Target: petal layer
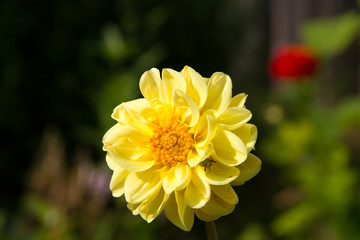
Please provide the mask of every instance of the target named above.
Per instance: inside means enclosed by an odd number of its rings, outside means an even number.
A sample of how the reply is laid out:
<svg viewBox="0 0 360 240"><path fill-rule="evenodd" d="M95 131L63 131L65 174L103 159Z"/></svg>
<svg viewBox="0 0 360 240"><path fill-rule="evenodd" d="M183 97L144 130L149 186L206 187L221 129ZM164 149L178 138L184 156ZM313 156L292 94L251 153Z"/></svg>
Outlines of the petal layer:
<svg viewBox="0 0 360 240"><path fill-rule="evenodd" d="M212 155L213 159L225 165L231 166L235 166L241 163L246 160L247 156L247 150L245 144L241 140L241 139L231 132L226 130L218 131L218 132L215 136L212 142L214 146L214 151Z"/></svg>
<svg viewBox="0 0 360 240"><path fill-rule="evenodd" d="M261 167L261 160L254 155L249 153L248 157L245 162L241 164L238 166L237 167L240 171L239 177L232 182L231 184L235 186L244 184L247 181L255 176L260 171Z"/></svg>

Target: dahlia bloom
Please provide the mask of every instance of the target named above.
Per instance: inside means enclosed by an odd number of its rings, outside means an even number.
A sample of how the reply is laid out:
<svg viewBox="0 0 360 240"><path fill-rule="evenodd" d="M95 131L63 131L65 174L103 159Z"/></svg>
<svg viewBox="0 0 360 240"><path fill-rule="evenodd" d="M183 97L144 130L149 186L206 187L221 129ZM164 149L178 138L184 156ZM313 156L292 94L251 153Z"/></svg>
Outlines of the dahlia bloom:
<svg viewBox="0 0 360 240"><path fill-rule="evenodd" d="M270 60L269 68L270 74L274 79L278 80L282 80L289 81L296 80L303 77L307 77L313 75L318 65L318 60L314 52L308 47L304 45L298 44L291 44L282 46L275 50Z"/></svg>
<svg viewBox="0 0 360 240"><path fill-rule="evenodd" d="M252 115L244 105L247 95L241 93L232 98L232 83L230 77L220 72L215 73L209 78L204 78L187 65L180 73L171 69L163 69L161 77L159 70L154 68L144 73L140 80L140 89L144 98L122 103L114 109L112 116L117 122L103 137L104 149L107 153L106 160L108 165L113 171L110 187L114 197L125 196L129 208L135 215L140 214L145 221L151 222L164 210L168 219L181 229L188 231L193 227L194 214L203 221L212 221L233 211L239 199L231 185L241 185L259 172L262 162L249 152L253 149L257 138L257 129L255 125L248 123Z"/></svg>

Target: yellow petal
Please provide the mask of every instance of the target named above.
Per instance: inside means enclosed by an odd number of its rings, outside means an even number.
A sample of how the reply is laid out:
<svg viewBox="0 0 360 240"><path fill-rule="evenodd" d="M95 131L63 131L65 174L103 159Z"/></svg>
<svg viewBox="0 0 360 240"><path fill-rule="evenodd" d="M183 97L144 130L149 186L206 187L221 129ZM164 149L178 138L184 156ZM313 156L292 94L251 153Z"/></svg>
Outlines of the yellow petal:
<svg viewBox="0 0 360 240"><path fill-rule="evenodd" d="M136 128L131 126L127 126L119 124L117 124L108 130L108 132L104 135L103 142L104 146L103 148L105 151L112 147L111 146L115 145L124 138L129 138L132 142L138 146L145 146L149 141L150 140L148 136L142 131Z"/></svg>
<svg viewBox="0 0 360 240"><path fill-rule="evenodd" d="M128 209L132 211L133 215L137 215L139 214L140 206L142 203L135 203L137 204L133 203L128 203L127 205Z"/></svg>
<svg viewBox="0 0 360 240"><path fill-rule="evenodd" d="M199 219L205 222L208 222L213 221L219 218L221 216L215 216L209 215L204 212L200 209L194 209L194 212Z"/></svg>
<svg viewBox="0 0 360 240"><path fill-rule="evenodd" d="M144 97L150 101L151 100L157 98L159 98L160 94L160 85L161 81L159 69L153 68L151 70L147 71L141 76L139 85L140 89L141 92Z"/></svg>
<svg viewBox="0 0 360 240"><path fill-rule="evenodd" d="M250 153L249 152L248 157L245 162L244 162L238 166L237 167L240 171L239 177L232 182L231 184L235 186L244 184L247 181L255 176L260 171L261 167L261 160L254 155Z"/></svg>
<svg viewBox="0 0 360 240"><path fill-rule="evenodd" d="M109 168L114 171L114 169L115 169L120 166L107 154L106 157L106 162Z"/></svg>
<svg viewBox="0 0 360 240"><path fill-rule="evenodd" d="M164 191L168 194L171 194L176 188L178 184L178 182L176 178L175 177L174 173L174 169L175 168L171 167L167 169L166 168L164 175L165 175L163 179L162 178L162 183Z"/></svg>
<svg viewBox="0 0 360 240"><path fill-rule="evenodd" d="M203 166L203 168L199 168L198 174L202 176L201 177L206 180L209 184L214 185L222 185L227 184L231 182L238 177L239 173L239 171L236 167L224 165L218 162L214 162L211 166L207 167L206 166L206 171Z"/></svg>
<svg viewBox="0 0 360 240"><path fill-rule="evenodd" d="M154 112L146 99L142 98L127 102L121 104L115 108L112 114L112 118L113 118L124 125L129 125L139 129L149 134L153 133L147 124L153 119Z"/></svg>
<svg viewBox="0 0 360 240"><path fill-rule="evenodd" d="M185 191L183 190L181 191L176 191L175 194L176 201L178 209L179 218L182 224L186 230L191 230L192 227L194 222L194 213L190 207L188 206L184 196Z"/></svg>
<svg viewBox="0 0 360 240"><path fill-rule="evenodd" d="M150 154L146 152L138 158L133 160L124 158L122 156L118 155L113 152L109 150L107 153L118 165L127 170L137 172L144 171L150 168L154 165L155 161L152 158Z"/></svg>
<svg viewBox="0 0 360 240"><path fill-rule="evenodd" d="M201 147L197 147L196 144L193 149L191 149L187 157L187 163L188 163L190 167L194 167L209 157L213 152L213 145L211 142L206 145Z"/></svg>
<svg viewBox="0 0 360 240"><path fill-rule="evenodd" d="M148 121L151 122L155 120L158 120L159 124L163 126L167 126L171 121L173 116L173 111L171 108L170 104L168 104L158 99L155 99L150 102L151 107L153 108L155 117L151 120Z"/></svg>
<svg viewBox="0 0 360 240"><path fill-rule="evenodd" d="M254 148L257 138L257 128L255 125L251 124L245 124L240 127L239 128L232 131L234 133L244 142L247 148L248 152L249 152Z"/></svg>
<svg viewBox="0 0 360 240"><path fill-rule="evenodd" d="M232 98L230 103L229 107L244 107L244 105L248 95L244 93L240 93L242 94L238 94Z"/></svg>
<svg viewBox="0 0 360 240"><path fill-rule="evenodd" d="M247 156L247 151L246 147L239 137L238 137L233 133L226 130L218 131L218 132L213 139L212 142L214 146L214 151L212 155L213 159L225 165L231 166L235 166L241 163L246 160Z"/></svg>
<svg viewBox="0 0 360 240"><path fill-rule="evenodd" d="M104 143L103 150L105 151L109 148L107 147L114 145L119 139L123 137L123 133L122 130L127 127L118 123L117 123L106 132L103 138L103 145Z"/></svg>
<svg viewBox="0 0 360 240"><path fill-rule="evenodd" d="M186 93L197 105L200 109L204 104L207 98L207 88L205 78L204 78L198 73L190 67L186 66L185 66L183 70L181 72L184 77L186 81L187 86Z"/></svg>
<svg viewBox="0 0 360 240"><path fill-rule="evenodd" d="M236 193L233 189L230 184L225 184L227 185L217 186L212 186L212 190L216 196L217 196L223 200L227 203L231 205L236 205L238 202L238 197Z"/></svg>
<svg viewBox="0 0 360 240"><path fill-rule="evenodd" d="M206 103L204 105L202 110L204 111L208 109L213 109L216 111L221 112L226 109L229 105L232 97L232 85L231 80L229 76L223 73L217 72L212 75L209 80L207 85L208 89L208 94Z"/></svg>
<svg viewBox="0 0 360 240"><path fill-rule="evenodd" d="M125 197L127 202L135 203L139 203L149 198L153 195L158 192L161 187L161 182L160 177L153 169L148 171L138 172L130 172L127 177L125 181Z"/></svg>
<svg viewBox="0 0 360 240"><path fill-rule="evenodd" d="M110 190L112 191L112 195L115 197L119 197L123 195L124 193L124 186L125 180L129 173L130 172L120 167L116 167L111 178L110 185Z"/></svg>
<svg viewBox="0 0 360 240"><path fill-rule="evenodd" d="M196 126L196 128L194 136L196 142L196 146L201 148L202 147L206 144L207 144L211 141L215 134L217 129L217 123L212 115L208 113L208 111L201 116L201 117Z"/></svg>
<svg viewBox="0 0 360 240"><path fill-rule="evenodd" d="M181 73L171 69L163 69L162 74L162 82L165 96L162 99L163 101L170 102L172 101L174 90L179 90L185 93L186 91L186 84L185 80L181 74Z"/></svg>
<svg viewBox="0 0 360 240"><path fill-rule="evenodd" d="M228 108L221 113L218 117L217 120L220 124L222 126L226 129L231 130L235 129L239 127L247 122L251 119L252 115L250 111L244 108L234 107L230 107L232 108Z"/></svg>
<svg viewBox="0 0 360 240"><path fill-rule="evenodd" d="M209 184L204 180L199 177L197 172L196 171L197 168L203 168L200 166L198 166L194 168L193 167L192 172L191 181L185 190L185 199L188 205L192 208L200 208L204 206L208 201L210 197L211 190Z"/></svg>
<svg viewBox="0 0 360 240"><path fill-rule="evenodd" d="M149 223L153 221L163 210L164 209L169 197L170 196L163 191L161 189L158 193L153 195L152 197L145 201L140 204L140 203L136 204L130 203L128 203L128 208L132 211L134 215L136 215L140 214L142 218L148 222Z"/></svg>
<svg viewBox="0 0 360 240"><path fill-rule="evenodd" d="M108 147L107 151L111 151L114 154L126 159L133 160L135 160L142 156L144 153L144 151L131 141L129 138L121 137L116 143L116 144L109 146Z"/></svg>
<svg viewBox="0 0 360 240"><path fill-rule="evenodd" d="M190 231L192 226L192 224L189 228L189 224L186 226L185 226L180 218L179 213L178 205L176 201L175 194L171 194L166 205L165 210L166 217L175 225L185 231Z"/></svg>
<svg viewBox="0 0 360 240"><path fill-rule="evenodd" d="M173 97L173 101L179 111L179 112L175 113L180 116L183 122L184 121L189 127L193 127L198 122L200 115L199 110L195 102L189 98L186 94L179 90L175 90Z"/></svg>
<svg viewBox="0 0 360 240"><path fill-rule="evenodd" d="M161 171L162 178L162 182L164 190L167 194L171 194L174 190L178 191L183 189L190 183L191 179L191 172L190 167L186 164L180 163L179 161L176 166L172 167L164 167Z"/></svg>
<svg viewBox="0 0 360 240"><path fill-rule="evenodd" d="M226 202L221 198L215 194L212 194L210 199L205 206L200 209L198 210L200 211L195 211L196 215L202 220L205 221L212 221L222 216L230 214L235 208L235 206ZM205 214L201 214L201 212L203 213ZM205 219L201 218L205 217Z"/></svg>
<svg viewBox="0 0 360 240"><path fill-rule="evenodd" d="M174 173L176 180L177 178L178 184L175 190L181 190L185 188L190 183L191 179L191 171L190 167L187 164L179 163L174 167Z"/></svg>

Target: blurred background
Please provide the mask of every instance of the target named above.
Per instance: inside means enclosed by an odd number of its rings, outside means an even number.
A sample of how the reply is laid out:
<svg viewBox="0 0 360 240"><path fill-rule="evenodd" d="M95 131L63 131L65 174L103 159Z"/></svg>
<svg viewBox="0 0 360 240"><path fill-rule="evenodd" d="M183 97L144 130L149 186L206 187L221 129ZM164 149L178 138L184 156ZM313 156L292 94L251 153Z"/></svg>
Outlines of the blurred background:
<svg viewBox="0 0 360 240"><path fill-rule="evenodd" d="M216 221L220 239L253 240L290 239L324 239L329 240L360 239L360 60L359 37L360 23L359 2L352 0L274 0L270 1L224 0L174 1L102 0L71 1L66 0L38 1L3 0L0 4L0 129L2 141L0 148L0 239L206 239L203 222L196 220L192 232L186 233L174 226L162 214L150 225L127 210L124 198L113 198L108 188L111 172L106 165L101 141L104 133L116 122L109 117L113 108L122 102L140 97L138 82L142 73L152 67L180 70L187 64L206 77L210 77L213 72L220 71L227 73L233 80L233 94L244 92L248 94L247 106L253 113L252 123L257 125L259 134L255 154L263 160L262 171L253 179L237 189L239 202L234 212ZM271 68L279 47L300 43L312 50L310 59L315 67L314 71L298 69L295 75L287 76ZM293 57L285 57L285 62L292 61Z"/></svg>

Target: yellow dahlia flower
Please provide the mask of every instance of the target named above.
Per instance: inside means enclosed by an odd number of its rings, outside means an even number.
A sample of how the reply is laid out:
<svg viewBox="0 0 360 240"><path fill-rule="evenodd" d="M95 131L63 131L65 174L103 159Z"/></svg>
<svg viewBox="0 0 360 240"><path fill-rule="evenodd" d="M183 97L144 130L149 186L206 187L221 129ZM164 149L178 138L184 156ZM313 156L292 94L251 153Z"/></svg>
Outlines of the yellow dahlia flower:
<svg viewBox="0 0 360 240"><path fill-rule="evenodd" d="M135 215L140 214L147 222L151 222L164 210L168 219L181 229L188 231L193 227L194 214L203 221L212 221L233 211L239 199L231 185L240 185L257 174L261 166L261 160L249 153L254 147L257 136L257 127L248 123L252 114L244 105L247 95L241 93L232 98L232 83L229 76L219 72L215 73L209 78L205 78L186 65L180 73L171 69L163 69L161 76L159 70L154 68L144 73L140 80L140 89L144 98L122 103L114 109L112 116L117 122L103 137L104 149L107 153L106 160L108 165L113 171L110 187L114 197L125 196L129 208Z"/></svg>

